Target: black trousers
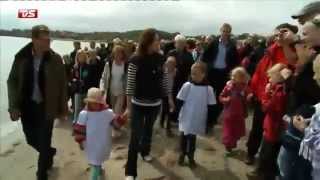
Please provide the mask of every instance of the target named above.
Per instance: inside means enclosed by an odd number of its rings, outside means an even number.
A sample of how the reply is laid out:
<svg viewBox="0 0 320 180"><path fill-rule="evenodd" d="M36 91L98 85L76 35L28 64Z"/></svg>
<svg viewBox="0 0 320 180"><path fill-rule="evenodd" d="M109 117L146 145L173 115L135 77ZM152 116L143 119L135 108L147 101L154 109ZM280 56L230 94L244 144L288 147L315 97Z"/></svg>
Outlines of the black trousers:
<svg viewBox="0 0 320 180"><path fill-rule="evenodd" d="M23 130L27 143L34 149L39 152L38 165L38 171L37 173L40 179L46 179L47 175L48 166L52 157L55 152L55 149L51 147L52 132L54 123L53 119L47 119L45 113L45 108L44 104L38 104L32 101L30 101L27 106L22 113L21 119Z"/></svg>
<svg viewBox="0 0 320 180"><path fill-rule="evenodd" d="M252 125L247 144L248 157L254 158L254 157L258 152L261 144L263 133L263 122L265 117L265 113L262 111L262 107L260 103L258 102L256 102L254 106L254 112Z"/></svg>
<svg viewBox="0 0 320 180"><path fill-rule="evenodd" d="M187 155L189 159L194 159L194 155L196 148L196 135L194 135L190 134L186 135L182 132L180 138L180 143L181 155Z"/></svg>
<svg viewBox="0 0 320 180"><path fill-rule="evenodd" d="M168 98L163 98L162 103L162 109L160 123L160 124L163 128L166 123L166 129L169 130L171 129L171 122L174 117L173 113L170 113L169 109L170 109L168 101Z"/></svg>
<svg viewBox="0 0 320 180"><path fill-rule="evenodd" d="M157 117L159 110L160 107L148 107L132 104L131 119L131 134L128 152L128 159L126 165L125 172L126 176L132 176L136 177L137 175L137 163L138 153L140 152L142 156L146 156L149 155L151 148L153 129L154 123Z"/></svg>
<svg viewBox="0 0 320 180"><path fill-rule="evenodd" d="M226 84L229 78L229 72L226 70L214 69L210 69L208 73L208 78L210 85L214 88L216 97L218 99L219 96ZM208 120L207 126L207 130L209 128L211 128L216 124L219 117L223 109L223 104L219 103L221 102L217 100L217 103L213 111L213 118Z"/></svg>
<svg viewBox="0 0 320 180"><path fill-rule="evenodd" d="M266 141L268 140L263 139L260 152L259 154L258 171L262 179L260 180L275 180L277 175L279 175L279 169L277 164L277 160L279 153L281 145L281 143L273 143Z"/></svg>

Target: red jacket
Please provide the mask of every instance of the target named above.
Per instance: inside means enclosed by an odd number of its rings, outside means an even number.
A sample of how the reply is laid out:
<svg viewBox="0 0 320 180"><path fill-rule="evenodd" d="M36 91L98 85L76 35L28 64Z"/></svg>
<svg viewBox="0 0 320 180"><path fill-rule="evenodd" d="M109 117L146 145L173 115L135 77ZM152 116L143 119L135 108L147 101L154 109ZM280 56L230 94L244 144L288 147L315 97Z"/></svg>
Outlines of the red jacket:
<svg viewBox="0 0 320 180"><path fill-rule="evenodd" d="M273 143L279 142L280 134L285 127L285 123L282 119L284 114L285 114L285 110L287 99L287 93L286 93L284 84L280 83L279 84L271 85L271 90L267 92L265 91L262 98L262 106L263 110L266 114L263 125L264 131L263 135L265 139L269 142L275 142Z"/></svg>
<svg viewBox="0 0 320 180"><path fill-rule="evenodd" d="M265 88L268 82L267 71L270 68L274 65L278 63L288 64L288 60L285 57L282 47L280 47L277 43L273 43L266 51L265 54L258 64L254 74L252 78L250 86L253 92L260 102L262 101L262 97L265 90Z"/></svg>

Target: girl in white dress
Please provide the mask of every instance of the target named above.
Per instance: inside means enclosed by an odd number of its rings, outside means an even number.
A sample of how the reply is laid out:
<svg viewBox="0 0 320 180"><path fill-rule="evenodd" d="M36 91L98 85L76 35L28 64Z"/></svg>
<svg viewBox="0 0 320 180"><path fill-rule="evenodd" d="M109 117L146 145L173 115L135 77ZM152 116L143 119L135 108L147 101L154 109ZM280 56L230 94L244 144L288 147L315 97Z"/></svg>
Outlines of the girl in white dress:
<svg viewBox="0 0 320 180"><path fill-rule="evenodd" d="M202 62L199 61L192 65L191 70L191 81L184 84L181 89L177 96L177 111L180 112L179 117L179 129L181 133L181 142L180 140L181 154L179 160L179 164L183 166L184 162L185 156L188 156L190 168L197 167L194 159L194 155L196 148L196 135L205 135L206 124L208 118L212 117L213 106L216 104L216 98L212 87L208 85L205 78L206 74L206 65Z"/></svg>
<svg viewBox="0 0 320 180"><path fill-rule="evenodd" d="M87 97L85 100L86 105L85 109L80 112L78 120L74 126L75 134L75 139L79 144L81 149L85 151L88 161L90 165L90 180L100 180L102 175L102 165L109 157L111 150L111 135L113 127L118 128L122 126L125 122L124 118L115 115L111 109L109 109L105 102L105 99L102 91L97 88L90 88L88 91Z"/></svg>

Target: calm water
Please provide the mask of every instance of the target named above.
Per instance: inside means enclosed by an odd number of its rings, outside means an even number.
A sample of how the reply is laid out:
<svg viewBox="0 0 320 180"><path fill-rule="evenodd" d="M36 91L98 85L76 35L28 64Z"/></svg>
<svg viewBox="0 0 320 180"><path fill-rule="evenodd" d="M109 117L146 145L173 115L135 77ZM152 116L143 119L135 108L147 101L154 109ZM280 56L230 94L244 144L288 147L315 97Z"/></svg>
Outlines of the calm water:
<svg viewBox="0 0 320 180"><path fill-rule="evenodd" d="M9 114L7 113L8 105L7 90L7 86L6 82L14 59L14 55L25 45L31 41L27 38L10 37L4 36L0 36L0 138L5 136L12 132L16 131L20 126L19 122L11 122L9 118ZM73 50L73 45L72 41L68 41L54 40L51 45L52 49L61 55L68 54ZM83 43L81 47L88 46L87 43ZM0 143L1 145L1 140Z"/></svg>

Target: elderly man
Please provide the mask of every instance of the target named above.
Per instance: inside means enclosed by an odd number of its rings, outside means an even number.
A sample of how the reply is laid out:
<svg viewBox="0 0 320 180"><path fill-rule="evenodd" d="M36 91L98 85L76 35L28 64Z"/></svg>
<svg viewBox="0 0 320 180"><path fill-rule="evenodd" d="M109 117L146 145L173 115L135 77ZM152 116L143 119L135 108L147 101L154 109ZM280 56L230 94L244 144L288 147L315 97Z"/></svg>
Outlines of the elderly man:
<svg viewBox="0 0 320 180"><path fill-rule="evenodd" d="M61 57L50 48L50 39L48 26L43 25L37 25L32 28L32 42L29 43L24 47L15 55L15 59L7 82L8 85L9 111L12 121L17 121L20 117L27 143L39 152L37 180L47 180L48 178L47 171L53 166L53 158L56 153L56 149L51 147L51 142L53 126L55 118L62 117L67 114L67 91L66 74Z"/></svg>
<svg viewBox="0 0 320 180"><path fill-rule="evenodd" d="M202 60L207 63L208 67L208 78L210 85L214 88L216 92L216 96L218 97L226 83L229 77L230 72L233 68L239 64L238 52L235 43L230 39L231 35L232 29L231 25L225 22L220 29L221 35L214 40L208 47L204 52ZM213 122L209 122L207 131L213 126L214 122L212 121L216 121L219 116L221 112L223 107L221 103L218 103L215 112L214 119L210 120Z"/></svg>
<svg viewBox="0 0 320 180"><path fill-rule="evenodd" d="M302 8L299 12L291 16L293 19L297 19L300 24L302 25L306 22L313 19L315 17L319 14L320 14L320 1L315 1L317 2L313 2L309 4L308 4Z"/></svg>
<svg viewBox="0 0 320 180"><path fill-rule="evenodd" d="M168 59L171 56L175 58L176 60L176 65L177 71L174 82L172 93L173 93L173 97L175 98L182 86L188 79L190 75L191 71L191 66L192 66L194 62L192 54L187 51L186 46L186 39L184 35L179 34L174 38L175 44L174 42L175 49L171 50L167 55ZM170 119L177 121L178 116L178 112L174 112L176 113L173 113Z"/></svg>

